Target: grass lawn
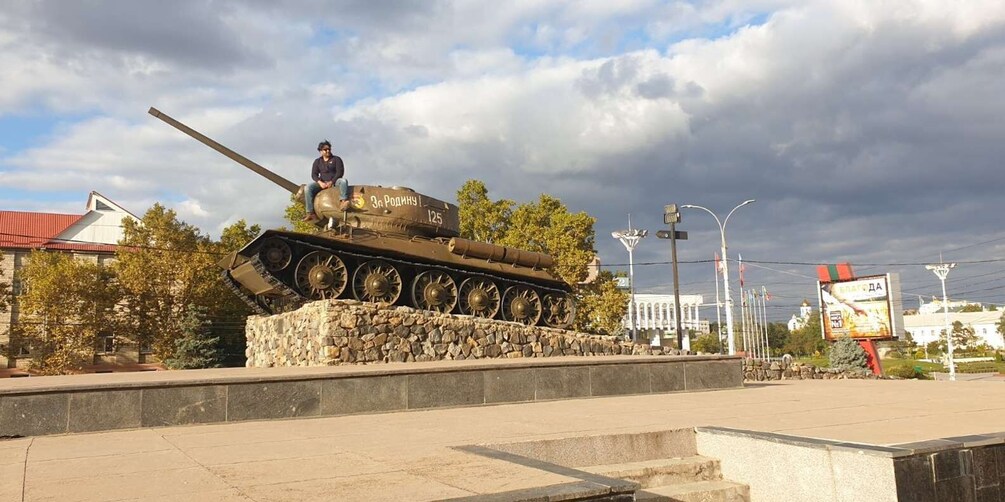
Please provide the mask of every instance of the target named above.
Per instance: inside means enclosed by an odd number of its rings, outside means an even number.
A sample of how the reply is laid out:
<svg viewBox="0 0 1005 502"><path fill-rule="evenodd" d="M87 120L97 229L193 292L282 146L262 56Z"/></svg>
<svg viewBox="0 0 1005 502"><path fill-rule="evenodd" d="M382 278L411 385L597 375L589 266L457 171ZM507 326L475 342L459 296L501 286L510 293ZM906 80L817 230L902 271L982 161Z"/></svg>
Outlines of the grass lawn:
<svg viewBox="0 0 1005 502"><path fill-rule="evenodd" d="M900 367L920 367L921 371L925 373L936 372L943 372L947 369L941 364L915 360L913 359L884 359L880 361L885 372ZM828 357L809 357L796 359L797 362L809 364L823 368L829 367L829 362ZM995 362L994 364L999 373L1005 374L1005 362Z"/></svg>

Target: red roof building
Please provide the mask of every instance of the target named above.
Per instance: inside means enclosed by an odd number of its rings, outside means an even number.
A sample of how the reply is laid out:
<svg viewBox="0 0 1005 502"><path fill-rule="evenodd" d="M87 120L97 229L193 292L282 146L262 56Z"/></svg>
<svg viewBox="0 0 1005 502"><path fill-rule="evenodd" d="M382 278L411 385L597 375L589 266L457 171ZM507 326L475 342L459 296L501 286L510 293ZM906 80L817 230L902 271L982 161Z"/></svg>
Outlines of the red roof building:
<svg viewBox="0 0 1005 502"><path fill-rule="evenodd" d="M109 199L96 192L90 192L84 214L67 214L18 211L0 211L0 281L12 283L15 295L19 291L14 274L22 265L24 259L33 251L40 250L45 251L66 252L101 263L114 257L117 242L123 237L122 221L125 217L137 221L136 217ZM9 327L19 319L16 301L6 313L0 313L0 368L18 368L18 356L27 356L27 349L19 347L12 351ZM9 353L13 353L14 357L8 358Z"/></svg>

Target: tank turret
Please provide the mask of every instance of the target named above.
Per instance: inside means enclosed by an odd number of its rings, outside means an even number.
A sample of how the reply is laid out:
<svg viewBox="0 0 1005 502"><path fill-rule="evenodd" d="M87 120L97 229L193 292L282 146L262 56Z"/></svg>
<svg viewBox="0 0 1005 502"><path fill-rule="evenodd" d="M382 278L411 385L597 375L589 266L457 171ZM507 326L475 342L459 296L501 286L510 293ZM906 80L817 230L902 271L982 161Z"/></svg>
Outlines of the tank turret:
<svg viewBox="0 0 1005 502"><path fill-rule="evenodd" d="M220 262L226 282L257 314L272 314L300 306L304 301L351 297L357 300L409 306L442 313L453 313L562 328L571 325L575 312L570 286L549 271L555 260L546 254L459 238L459 212L457 206L402 187L351 185L351 208L343 212L339 207L339 193L332 189L322 190L315 199L315 210L322 218L320 234L269 230ZM152 107L149 113L300 198L305 185L297 185Z"/></svg>

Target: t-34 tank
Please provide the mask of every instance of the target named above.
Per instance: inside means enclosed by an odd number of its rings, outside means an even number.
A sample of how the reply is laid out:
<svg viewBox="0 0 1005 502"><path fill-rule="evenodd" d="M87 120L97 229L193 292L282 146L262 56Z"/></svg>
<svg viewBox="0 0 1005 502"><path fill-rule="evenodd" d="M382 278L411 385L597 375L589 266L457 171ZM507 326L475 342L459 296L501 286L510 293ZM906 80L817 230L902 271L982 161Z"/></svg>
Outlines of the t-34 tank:
<svg viewBox="0 0 1005 502"><path fill-rule="evenodd" d="M228 285L259 314L272 314L297 307L305 301L351 297L363 301L403 305L444 313L454 313L563 328L571 324L575 315L570 286L549 271L555 260L549 255L460 238L458 207L403 187L351 185L351 210L340 211L337 190L324 190L316 197L315 208L321 219L319 235L270 229L219 262ZM149 113L294 194L301 195L304 189L151 107Z"/></svg>

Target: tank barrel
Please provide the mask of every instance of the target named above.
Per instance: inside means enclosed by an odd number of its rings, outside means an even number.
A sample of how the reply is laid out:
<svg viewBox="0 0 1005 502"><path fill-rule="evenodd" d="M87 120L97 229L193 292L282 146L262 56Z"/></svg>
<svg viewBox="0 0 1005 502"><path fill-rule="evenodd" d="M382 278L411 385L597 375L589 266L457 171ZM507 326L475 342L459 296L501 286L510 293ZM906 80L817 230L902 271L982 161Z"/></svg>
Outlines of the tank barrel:
<svg viewBox="0 0 1005 502"><path fill-rule="evenodd" d="M206 145L227 157L244 166L292 193L297 193L299 189L298 185L237 153L154 108L150 107L149 113L184 133Z"/></svg>

